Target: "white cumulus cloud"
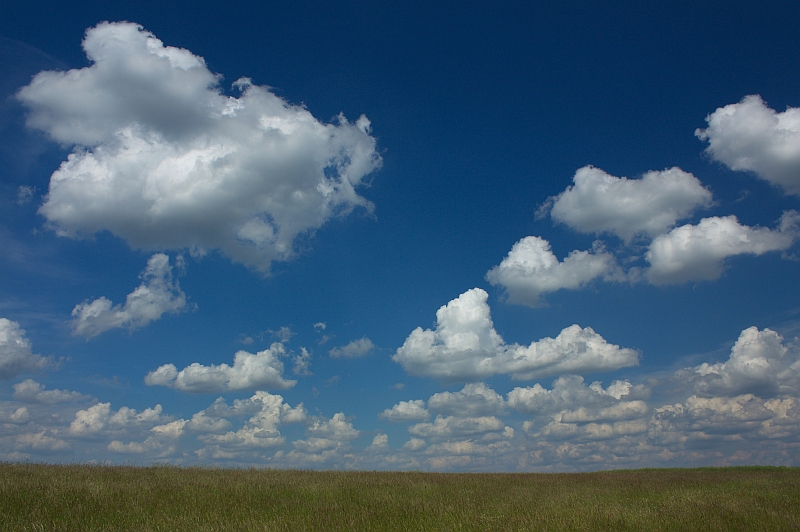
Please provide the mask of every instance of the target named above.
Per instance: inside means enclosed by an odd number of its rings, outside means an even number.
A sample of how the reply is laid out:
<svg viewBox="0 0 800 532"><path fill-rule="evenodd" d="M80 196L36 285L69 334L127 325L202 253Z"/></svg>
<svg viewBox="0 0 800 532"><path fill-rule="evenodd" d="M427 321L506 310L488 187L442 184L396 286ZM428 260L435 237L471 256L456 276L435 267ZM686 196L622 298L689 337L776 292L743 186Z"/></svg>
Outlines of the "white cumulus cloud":
<svg viewBox="0 0 800 532"><path fill-rule="evenodd" d="M19 323L0 317L0 379L10 379L21 373L28 372L35 372L54 365L52 358L39 355L32 352L30 341L26 338L24 330L20 328Z"/></svg>
<svg viewBox="0 0 800 532"><path fill-rule="evenodd" d="M372 341L368 338L365 337L360 339L352 341L344 346L334 348L329 351L329 355L334 358L355 358L367 355L374 350L375 347Z"/></svg>
<svg viewBox="0 0 800 532"><path fill-rule="evenodd" d="M505 402L503 398L483 382L466 384L462 390L455 392L444 392L436 393L428 399L428 408L445 415L449 414L464 417L493 415L505 413Z"/></svg>
<svg viewBox="0 0 800 532"><path fill-rule="evenodd" d="M44 385L31 379L26 379L23 381L13 385L14 392L13 397L18 400L25 402L32 403L52 404L56 403L88 400L91 397L74 391L60 390L46 390Z"/></svg>
<svg viewBox="0 0 800 532"><path fill-rule="evenodd" d="M40 211L60 236L77 237L107 230L141 249L189 249L199 255L216 248L235 260L268 273L271 261L289 259L296 253L295 239L320 227L332 217L350 212L355 207L373 208L355 189L381 164L368 119L362 116L353 124L340 115L335 124L318 122L304 107L292 105L244 77L234 84L240 96L225 96L219 86L222 77L209 71L203 59L184 49L167 46L138 24L104 22L86 31L83 48L92 64L79 70L39 72L16 96L28 111L27 126L44 131L55 141L75 149L52 176L48 193Z"/></svg>
<svg viewBox="0 0 800 532"><path fill-rule="evenodd" d="M283 458L290 463L300 464L304 463L308 464L329 461L340 456L340 452L350 449L350 442L360 435L360 431L354 428L351 422L347 421L345 414L341 412L336 414L329 420L316 420L307 430L309 437L304 440L296 440L292 442L294 449Z"/></svg>
<svg viewBox="0 0 800 532"><path fill-rule="evenodd" d="M284 366L280 359L286 352L284 345L276 341L267 349L254 354L242 350L235 353L233 366L226 364L204 366L198 363L194 363L179 371L174 364L165 364L145 375L145 384L153 386L165 386L190 393L206 393L255 389L286 389L295 385L296 381L283 379Z"/></svg>
<svg viewBox="0 0 800 532"><path fill-rule="evenodd" d="M392 422L423 421L429 419L430 414L426 408L424 400L412 400L410 401L401 401L393 406L391 409L386 409L378 415L381 418Z"/></svg>
<svg viewBox="0 0 800 532"><path fill-rule="evenodd" d="M159 403L154 407L138 412L134 409L124 406L115 412L111 408L110 403L99 403L87 409L77 411L74 420L70 423L69 432L72 436L85 437L95 437L105 434L123 433L130 430L149 428L172 421L170 417L162 414L162 407Z"/></svg>
<svg viewBox="0 0 800 532"><path fill-rule="evenodd" d="M318 420L308 427L308 431L313 437L324 438L339 441L349 441L358 437L360 432L354 428L351 422L347 420L343 411L335 414L330 420Z"/></svg>
<svg viewBox="0 0 800 532"><path fill-rule="evenodd" d="M217 399L209 408L195 415L186 427L199 432L220 432L221 427L229 425L224 418L253 414L238 431L229 431L222 434L207 434L199 438L208 445L203 452L211 455L225 453L239 453L247 451L275 447L283 444L285 440L279 430L280 424L301 422L306 419L307 413L302 403L293 408L283 400L282 396L258 390L250 399L235 400L233 407L229 407L222 398Z"/></svg>
<svg viewBox="0 0 800 532"><path fill-rule="evenodd" d="M751 171L761 178L783 189L787 194L800 195L800 108L789 107L783 112L778 112L768 107L759 95L748 95L741 102L720 107L706 118L708 125L707 129L698 129L695 133L697 137L709 143L706 152L714 159L737 171Z"/></svg>
<svg viewBox="0 0 800 532"><path fill-rule="evenodd" d="M711 205L712 193L702 186L696 177L676 167L660 171L651 171L644 174L640 180L615 177L591 165L578 169L573 179L574 184L560 194L549 200L540 214L549 208L553 219L581 232L588 233L614 233L627 242L637 235L656 236L665 232L675 225L677 220L691 215L696 208Z"/></svg>
<svg viewBox="0 0 800 532"><path fill-rule="evenodd" d="M580 418L588 420L608 420L610 415L618 416L626 408L619 405L635 404L635 408L641 408L643 399L648 397L648 390L640 385L633 386L629 381L615 381L605 389L598 380L587 387L582 376L575 375L561 376L554 381L550 390L543 387L538 383L531 387L518 387L508 393L508 405L523 413L534 415L555 416L565 414L569 417Z"/></svg>
<svg viewBox="0 0 800 532"><path fill-rule="evenodd" d="M555 375L614 370L638 364L638 353L634 350L611 344L591 329L573 325L565 329L555 338L546 338L528 345L506 344L494 328L487 302L488 294L480 288L475 288L462 294L437 311L436 330L416 328L391 358L412 375L433 377L446 381L466 381L483 379L495 374L509 374L516 379L531 379Z"/></svg>
<svg viewBox="0 0 800 532"><path fill-rule="evenodd" d="M740 224L736 216L703 218L697 225L688 224L674 229L667 234L657 237L650 245L644 257L651 265L645 272L647 279L654 284L677 284L690 281L714 280L720 277L724 270L724 258L744 254L760 255L771 251L784 250L792 246L800 234L800 214L792 210L784 213L780 220L778 229L773 230L762 227L752 227Z"/></svg>
<svg viewBox="0 0 800 532"><path fill-rule="evenodd" d="M486 274L486 279L493 285L500 285L505 289L510 303L516 303L536 307L545 304L542 295L562 289L579 289L594 279L602 277L608 280L624 280L624 275L620 270L613 255L604 251L599 246L591 252L574 250L561 263L553 253L549 242L541 237L528 236L515 243L506 258Z"/></svg>
<svg viewBox="0 0 800 532"><path fill-rule="evenodd" d="M408 429L410 434L424 438L441 439L455 437L472 436L489 432L503 430L505 426L503 422L498 418L494 416L468 417L465 418L453 416L437 416L433 423L420 423L412 426Z"/></svg>
<svg viewBox="0 0 800 532"><path fill-rule="evenodd" d="M779 400L766 401L750 393L734 397L717 397L705 398L692 395L682 403L662 406L656 409L650 422L650 437L653 441L664 444L675 443L685 446L687 442L700 441L707 446L709 441L735 438L740 440L766 428L776 421L780 422L782 406ZM795 410L791 421L796 435L797 418ZM791 408L796 409L796 405L792 403Z"/></svg>
<svg viewBox="0 0 800 532"><path fill-rule="evenodd" d="M74 334L91 338L111 329L125 327L131 330L142 327L153 321L158 320L165 312L177 313L186 309L186 297L172 277L172 271L167 254L157 253L150 258L145 269L140 275L143 283L127 296L125 304L113 305L109 299L101 297L91 302L86 301L75 306L72 312L73 319L71 325Z"/></svg>
<svg viewBox="0 0 800 532"><path fill-rule="evenodd" d="M785 344L783 336L770 329L759 330L753 326L742 331L733 347L728 361L712 364L704 363L690 370L678 372L679 377L693 382L696 393L702 396L732 396L751 393L764 397L800 393L800 350L796 344Z"/></svg>

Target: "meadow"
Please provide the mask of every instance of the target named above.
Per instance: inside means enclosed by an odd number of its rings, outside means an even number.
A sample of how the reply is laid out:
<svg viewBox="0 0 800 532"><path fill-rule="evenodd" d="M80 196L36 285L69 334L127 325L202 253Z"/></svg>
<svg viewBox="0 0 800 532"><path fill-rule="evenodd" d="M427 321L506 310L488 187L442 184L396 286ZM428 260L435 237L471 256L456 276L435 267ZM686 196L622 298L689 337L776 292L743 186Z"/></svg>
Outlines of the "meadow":
<svg viewBox="0 0 800 532"><path fill-rule="evenodd" d="M650 469L567 474L432 473L414 472L355 472L243 469L22 464L0 463L0 529L7 531L70 531L93 530L164 531L287 530L646 530L800 530L800 468L750 467L691 469Z"/></svg>

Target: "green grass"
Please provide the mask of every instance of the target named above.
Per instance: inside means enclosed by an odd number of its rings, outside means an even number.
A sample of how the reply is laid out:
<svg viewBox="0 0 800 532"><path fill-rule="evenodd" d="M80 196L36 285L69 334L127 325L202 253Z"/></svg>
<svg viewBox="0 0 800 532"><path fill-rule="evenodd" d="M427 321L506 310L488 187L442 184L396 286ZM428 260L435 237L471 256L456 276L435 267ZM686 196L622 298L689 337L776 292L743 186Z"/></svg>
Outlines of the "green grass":
<svg viewBox="0 0 800 532"><path fill-rule="evenodd" d="M800 530L800 469L764 467L642 470L571 474L462 474L379 472L331 472L280 470L244 470L166 467L132 467L69 465L0 464L0 530L9 531L151 530L156 531L289 530L751 530Z"/></svg>

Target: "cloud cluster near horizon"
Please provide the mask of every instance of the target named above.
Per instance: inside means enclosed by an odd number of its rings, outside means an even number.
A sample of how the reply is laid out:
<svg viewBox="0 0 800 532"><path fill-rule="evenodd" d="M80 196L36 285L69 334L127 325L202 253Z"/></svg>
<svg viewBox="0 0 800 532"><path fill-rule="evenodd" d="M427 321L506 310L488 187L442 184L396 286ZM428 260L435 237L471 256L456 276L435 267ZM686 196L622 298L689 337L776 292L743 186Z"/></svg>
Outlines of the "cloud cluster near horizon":
<svg viewBox="0 0 800 532"><path fill-rule="evenodd" d="M774 330L751 327L742 331L726 360L679 369L670 377L639 385L622 378L605 385L598 381L587 383L581 375L561 375L548 386L537 384L514 388L503 397L483 381L465 384L460 390L434 393L427 399L402 400L378 415L382 420L407 425L408 440L390 447L388 435L379 431L364 450L354 451L351 444L363 434L342 411L329 418L310 415L302 403L291 407L282 396L263 391L229 403L220 397L203 409L183 418L168 414L160 404L139 410L106 402L86 405L93 398L68 390L46 390L43 385L29 378L14 386L16 402L0 403L0 418L6 430L0 440L0 457L19 460L32 454L67 456L80 446L123 456L137 456L153 460L182 460L236 464L266 463L285 467L338 467L381 469L460 469L495 470L532 469L559 470L601 466L652 467L683 460L687 464L768 462L773 464L792 463L789 455L800 432L800 352L796 340L788 342ZM292 423L304 426L305 436L286 437L281 428ZM522 417L521 428L511 427ZM671 401L662 398L667 388Z"/></svg>
<svg viewBox="0 0 800 532"><path fill-rule="evenodd" d="M28 109L27 126L46 132L55 142L75 148L51 178L49 191L39 211L59 235L71 237L90 236L105 229L140 249L187 249L197 256L216 249L235 260L266 273L274 260L287 260L296 254L295 238L314 231L330 219L360 206L370 212L372 204L355 192L369 174L382 165L367 117L362 116L353 124L340 115L334 124L319 123L304 107L290 104L244 77L234 83L238 97L224 95L219 86L220 76L209 71L203 59L186 50L167 46L136 23L103 23L88 30L82 45L92 65L81 69L41 72L15 96Z"/></svg>

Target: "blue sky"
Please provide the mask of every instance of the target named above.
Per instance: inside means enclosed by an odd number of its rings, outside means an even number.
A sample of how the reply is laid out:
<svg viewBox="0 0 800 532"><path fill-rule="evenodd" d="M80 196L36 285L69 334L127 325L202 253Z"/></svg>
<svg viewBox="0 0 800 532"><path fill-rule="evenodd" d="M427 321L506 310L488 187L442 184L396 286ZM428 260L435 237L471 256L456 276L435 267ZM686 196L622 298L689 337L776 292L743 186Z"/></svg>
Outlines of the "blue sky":
<svg viewBox="0 0 800 532"><path fill-rule="evenodd" d="M800 427L800 269L800 137L799 8L791 2L528 3L276 2L217 4L10 2L0 6L0 398L0 459L62 462L158 463L315 468L534 471L742 464L798 464Z"/></svg>

